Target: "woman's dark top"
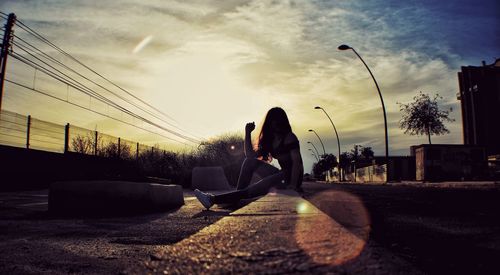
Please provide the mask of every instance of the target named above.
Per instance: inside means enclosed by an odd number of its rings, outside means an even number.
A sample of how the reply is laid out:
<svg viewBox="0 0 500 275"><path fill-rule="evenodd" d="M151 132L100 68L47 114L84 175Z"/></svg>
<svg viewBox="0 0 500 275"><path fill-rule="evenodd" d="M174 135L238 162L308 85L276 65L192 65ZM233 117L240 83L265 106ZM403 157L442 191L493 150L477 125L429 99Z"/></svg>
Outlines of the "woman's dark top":
<svg viewBox="0 0 500 275"><path fill-rule="evenodd" d="M278 163L279 163L284 174L285 179L285 183L288 185L290 182L293 163L290 152L295 149L299 149L300 151L299 141L294 133L290 132L286 135L285 135L276 147L274 145L270 153L274 158L278 159ZM299 182L299 185L302 181L302 174Z"/></svg>

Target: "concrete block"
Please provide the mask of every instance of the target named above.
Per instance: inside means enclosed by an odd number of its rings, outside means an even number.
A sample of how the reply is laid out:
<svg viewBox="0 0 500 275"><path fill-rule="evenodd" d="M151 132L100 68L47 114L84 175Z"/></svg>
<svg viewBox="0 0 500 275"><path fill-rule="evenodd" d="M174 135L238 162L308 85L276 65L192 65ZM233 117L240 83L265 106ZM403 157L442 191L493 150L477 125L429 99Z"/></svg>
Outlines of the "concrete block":
<svg viewBox="0 0 500 275"><path fill-rule="evenodd" d="M171 206L179 206L184 204L183 190L181 185L171 185L153 184L149 184L149 197L153 205L162 208L167 208Z"/></svg>
<svg viewBox="0 0 500 275"><path fill-rule="evenodd" d="M232 189L229 184L224 172L223 168L219 166L215 167L195 167L192 172L192 183L191 187L194 189L198 189L203 191L208 190L230 190Z"/></svg>
<svg viewBox="0 0 500 275"><path fill-rule="evenodd" d="M146 177L147 181L151 183L156 183L165 185L169 185L172 184L172 180L170 179L161 178L157 177Z"/></svg>
<svg viewBox="0 0 500 275"><path fill-rule="evenodd" d="M65 182L55 182L50 185L49 192L49 212L54 214L71 215L93 215L114 214L123 215L148 212L161 210L178 207L184 204L183 191L181 186L177 185L165 185L150 183L118 181L69 181Z"/></svg>

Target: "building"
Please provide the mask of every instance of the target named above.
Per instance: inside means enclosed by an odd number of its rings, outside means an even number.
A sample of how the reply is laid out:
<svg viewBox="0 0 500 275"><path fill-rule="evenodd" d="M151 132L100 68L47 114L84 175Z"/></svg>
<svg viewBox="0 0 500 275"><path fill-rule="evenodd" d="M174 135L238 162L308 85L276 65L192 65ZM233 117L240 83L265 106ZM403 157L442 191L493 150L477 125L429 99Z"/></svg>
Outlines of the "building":
<svg viewBox="0 0 500 275"><path fill-rule="evenodd" d="M483 66L463 66L458 74L459 86L460 91L457 95L457 99L461 102L462 119L463 127L463 140L465 145L476 146L483 146L486 150L487 156L500 155L500 59L498 59L492 64L488 65L483 61Z"/></svg>
<svg viewBox="0 0 500 275"><path fill-rule="evenodd" d="M416 180L421 181L433 181L433 182L453 180L486 180L488 177L487 160L484 146L452 144L423 144L414 147L414 151L416 164Z"/></svg>

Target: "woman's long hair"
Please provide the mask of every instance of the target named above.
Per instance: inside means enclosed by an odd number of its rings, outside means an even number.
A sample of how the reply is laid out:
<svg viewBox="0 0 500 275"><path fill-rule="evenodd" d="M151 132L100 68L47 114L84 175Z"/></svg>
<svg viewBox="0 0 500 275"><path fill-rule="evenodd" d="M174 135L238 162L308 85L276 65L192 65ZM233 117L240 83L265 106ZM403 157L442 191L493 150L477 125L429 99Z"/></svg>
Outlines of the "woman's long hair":
<svg viewBox="0 0 500 275"><path fill-rule="evenodd" d="M285 135L291 131L291 126L289 122L288 118L285 112L281 107L275 107L270 109L267 113L261 129L260 133L258 137L257 146L258 154L261 155L263 160L267 161L271 161L270 152L271 154L273 144L273 140L276 133L280 134ZM276 123L273 125L273 121Z"/></svg>

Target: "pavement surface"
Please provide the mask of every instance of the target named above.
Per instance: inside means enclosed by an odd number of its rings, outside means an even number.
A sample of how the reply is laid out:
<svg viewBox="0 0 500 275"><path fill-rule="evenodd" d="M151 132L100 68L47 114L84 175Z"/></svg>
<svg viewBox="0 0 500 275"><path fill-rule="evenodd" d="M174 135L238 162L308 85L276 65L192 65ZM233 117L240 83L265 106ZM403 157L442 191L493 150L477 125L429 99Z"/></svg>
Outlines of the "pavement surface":
<svg viewBox="0 0 500 275"><path fill-rule="evenodd" d="M420 270L428 274L500 274L500 188L500 184L493 182L452 182L430 183L407 182L384 185L332 184L306 183L307 198L334 219L342 221L342 208L330 199L341 194L356 198L362 202L371 220L370 240L401 257L412 265L413 269Z"/></svg>
<svg viewBox="0 0 500 275"><path fill-rule="evenodd" d="M345 227L331 218L293 191L288 190L270 194L255 201L223 218L216 223L174 245L164 247L157 252L157 257L128 270L127 273L154 273L195 274L232 273L245 274L254 273L277 274L304 273L334 273L407 274L418 273L406 262L399 257L368 241L370 225L367 221Z"/></svg>
<svg viewBox="0 0 500 275"><path fill-rule="evenodd" d="M159 213L130 216L63 218L52 217L47 211L47 191L0 193L0 251L0 274L13 274L124 273L128 274L159 273L165 274L281 273L442 274L500 274L497 262L500 257L500 189L496 184L434 188L425 186L384 186L314 183L308 182L303 184L306 192L303 197L289 190L269 194L255 201L248 201L233 208L215 207L206 212L189 191L185 190L185 205L177 209Z"/></svg>
<svg viewBox="0 0 500 275"><path fill-rule="evenodd" d="M7 253L0 253L0 274L66 274L70 273L101 274L116 274L128 267L138 265L142 261L153 258L157 250L163 246L173 244L186 238L229 214L231 210L222 210L212 215L199 215L202 208L196 201L191 192L185 190L185 206L169 211L144 215L128 216L61 218L51 216L48 212L48 190L39 191L0 193L0 250Z"/></svg>

